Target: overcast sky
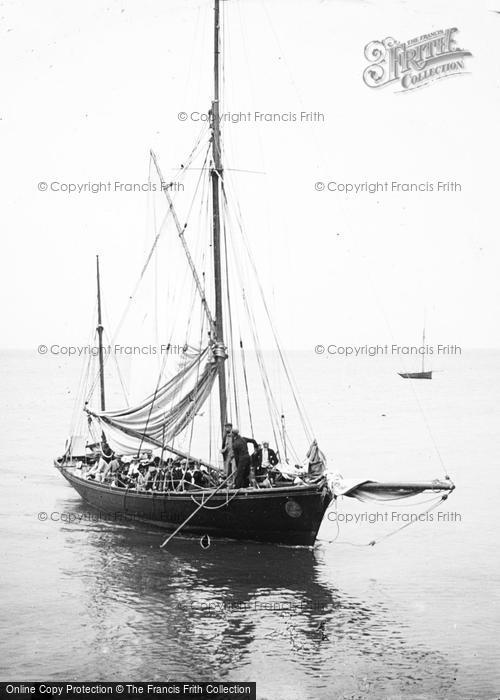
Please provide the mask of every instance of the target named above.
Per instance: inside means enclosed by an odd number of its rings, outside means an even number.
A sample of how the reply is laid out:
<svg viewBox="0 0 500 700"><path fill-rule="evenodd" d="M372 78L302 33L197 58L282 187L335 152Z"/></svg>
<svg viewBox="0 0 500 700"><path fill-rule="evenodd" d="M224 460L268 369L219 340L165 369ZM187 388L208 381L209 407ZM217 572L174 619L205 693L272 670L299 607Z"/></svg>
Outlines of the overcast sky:
<svg viewBox="0 0 500 700"><path fill-rule="evenodd" d="M245 123L225 125L226 167L266 174L233 173L248 234L269 295L280 334L287 348L311 348L320 343L418 343L425 310L430 341L473 347L500 347L500 328L497 311L500 292L498 225L499 101L498 55L500 20L493 1L385 0L227 0L225 8L225 111L275 113L322 112L324 123ZM65 0L3 2L0 9L0 71L1 225L2 347L35 347L39 344L86 342L94 304L94 255L100 252L108 318L117 323L153 236L147 194L116 192L69 194L50 191L51 183L147 182L150 147L158 153L166 178L186 158L201 127L197 120L180 121L177 114L207 111L211 97L211 0L77 1ZM458 27L457 43L474 54L466 60L467 74L437 81L420 90L400 92L393 86L370 90L362 80L365 44L390 36L402 41L448 27ZM439 180L460 182L462 192L351 194L315 191L315 182L435 182ZM38 182L48 182L49 191L38 191Z"/></svg>

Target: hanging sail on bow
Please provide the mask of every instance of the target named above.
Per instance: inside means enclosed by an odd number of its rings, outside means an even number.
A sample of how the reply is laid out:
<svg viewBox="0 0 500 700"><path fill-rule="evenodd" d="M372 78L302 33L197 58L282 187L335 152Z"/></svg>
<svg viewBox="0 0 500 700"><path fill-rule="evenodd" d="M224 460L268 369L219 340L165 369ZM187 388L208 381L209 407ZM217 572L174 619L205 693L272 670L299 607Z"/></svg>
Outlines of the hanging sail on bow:
<svg viewBox="0 0 500 700"><path fill-rule="evenodd" d="M115 411L88 411L88 413L104 423L130 436L154 445L163 446L171 441L188 426L208 397L210 393L217 375L217 367L210 345L189 360L185 367L171 379L161 386L157 387L156 391L137 406Z"/></svg>

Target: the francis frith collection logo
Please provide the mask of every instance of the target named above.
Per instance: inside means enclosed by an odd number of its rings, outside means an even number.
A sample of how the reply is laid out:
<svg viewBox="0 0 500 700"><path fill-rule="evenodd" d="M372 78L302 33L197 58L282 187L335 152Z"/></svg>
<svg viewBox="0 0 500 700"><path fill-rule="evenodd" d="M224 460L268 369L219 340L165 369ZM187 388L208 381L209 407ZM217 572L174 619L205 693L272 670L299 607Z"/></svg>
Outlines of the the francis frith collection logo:
<svg viewBox="0 0 500 700"><path fill-rule="evenodd" d="M398 85L405 91L422 87L436 80L464 73L466 69L465 58L473 56L469 51L459 48L456 43L457 28L451 28L422 35L405 42L400 42L390 36L381 41L373 41L366 45L364 54L370 65L363 71L363 79L366 85L371 88L382 87L392 83Z"/></svg>

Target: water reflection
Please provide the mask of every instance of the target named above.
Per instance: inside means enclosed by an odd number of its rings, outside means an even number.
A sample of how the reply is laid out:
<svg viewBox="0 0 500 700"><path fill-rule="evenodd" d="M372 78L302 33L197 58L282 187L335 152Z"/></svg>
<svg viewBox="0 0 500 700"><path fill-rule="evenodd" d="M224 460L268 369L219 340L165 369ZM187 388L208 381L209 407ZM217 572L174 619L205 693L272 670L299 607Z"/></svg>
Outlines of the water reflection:
<svg viewBox="0 0 500 700"><path fill-rule="evenodd" d="M330 689L333 677L338 698L344 693L376 694L377 688L392 688L395 693L431 687L433 693L447 693L453 685L454 670L443 656L410 641L408 631L392 614L386 602L362 601L335 587L335 572L320 552L267 545L214 541L205 550L198 540L174 539L165 551L158 549L164 534L143 527L99 524L82 528L64 526L67 547L80 549L78 569L65 570L66 577L83 579L87 623L97 630L92 651L109 661L98 675L102 681L125 677L157 679L209 680L231 678L257 680L270 690L285 678L298 687L315 687L319 698Z"/></svg>

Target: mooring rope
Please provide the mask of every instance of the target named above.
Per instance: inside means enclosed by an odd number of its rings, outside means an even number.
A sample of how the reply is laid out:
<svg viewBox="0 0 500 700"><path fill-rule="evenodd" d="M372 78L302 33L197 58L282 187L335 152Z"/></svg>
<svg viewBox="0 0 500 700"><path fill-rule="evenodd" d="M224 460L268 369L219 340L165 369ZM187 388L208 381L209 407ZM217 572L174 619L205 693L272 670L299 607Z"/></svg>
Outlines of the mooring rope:
<svg viewBox="0 0 500 700"><path fill-rule="evenodd" d="M362 543L357 543L346 541L341 541L337 539L340 533L340 527L337 519L336 521L337 529L337 535L331 540L317 540L315 546L315 547L321 544L345 544L357 547L363 547L374 546L383 540L394 535L413 524L419 521L420 515L425 515L436 508L449 497L449 493L446 493L439 497L439 498L435 503L425 510L418 514L417 518L408 522L397 528L393 531L381 536L378 540L371 540L370 542ZM335 512L337 512L337 499L335 499Z"/></svg>
<svg viewBox="0 0 500 700"><path fill-rule="evenodd" d="M239 489L228 499L229 492L226 492L226 501L216 506L205 506L203 499L200 504L196 499L192 494L191 497L192 501L198 506L205 509L210 510L215 510L220 508L225 507L238 495L241 489Z"/></svg>

